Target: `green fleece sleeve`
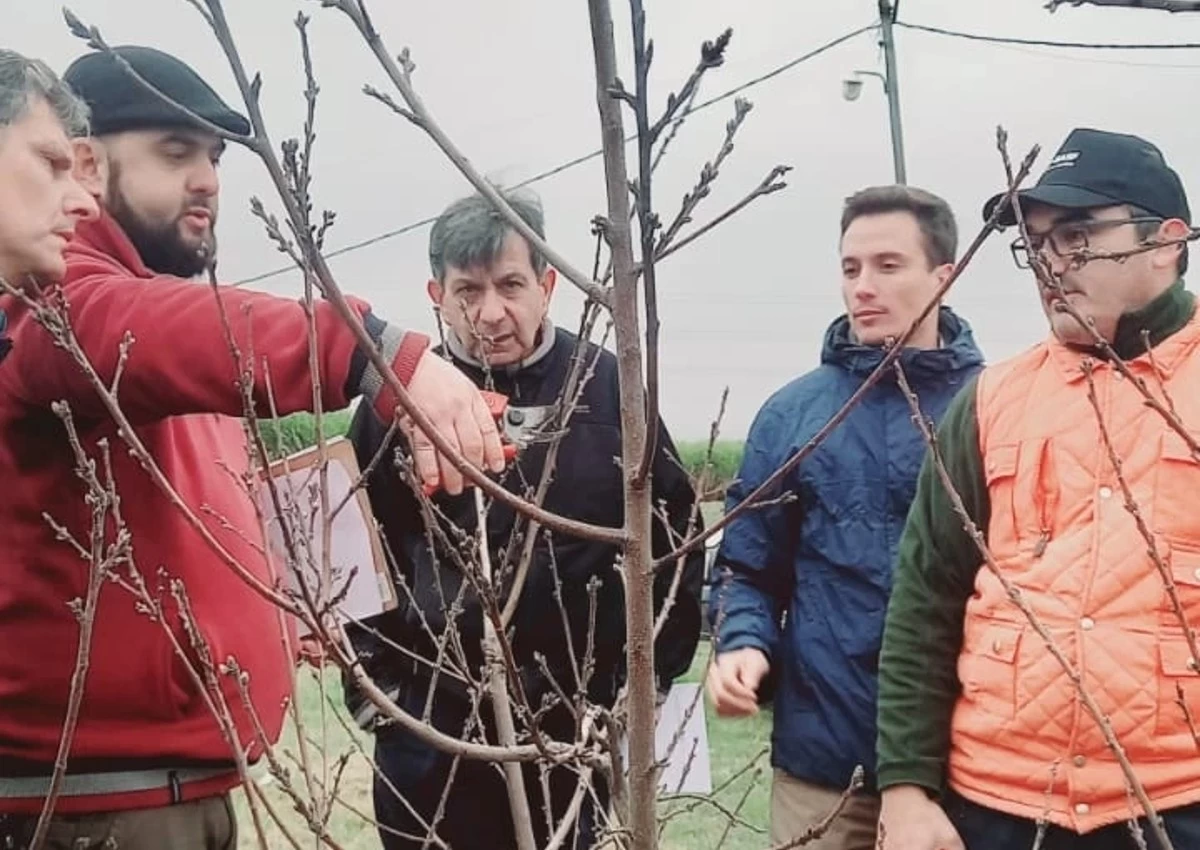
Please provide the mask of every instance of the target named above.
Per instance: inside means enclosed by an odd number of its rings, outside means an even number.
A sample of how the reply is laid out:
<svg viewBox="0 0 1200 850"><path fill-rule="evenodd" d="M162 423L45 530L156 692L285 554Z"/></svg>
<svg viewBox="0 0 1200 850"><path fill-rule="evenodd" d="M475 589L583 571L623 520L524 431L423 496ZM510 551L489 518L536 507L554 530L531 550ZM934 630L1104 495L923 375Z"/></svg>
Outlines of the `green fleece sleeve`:
<svg viewBox="0 0 1200 850"><path fill-rule="evenodd" d="M960 688L957 672L965 608L982 558L954 508L928 453L902 535L884 631L879 674L878 719L878 787L913 784L941 793L949 750L949 723ZM939 452L973 522L986 532L990 508L980 452L976 408L976 381L970 382L952 402L938 429Z"/></svg>

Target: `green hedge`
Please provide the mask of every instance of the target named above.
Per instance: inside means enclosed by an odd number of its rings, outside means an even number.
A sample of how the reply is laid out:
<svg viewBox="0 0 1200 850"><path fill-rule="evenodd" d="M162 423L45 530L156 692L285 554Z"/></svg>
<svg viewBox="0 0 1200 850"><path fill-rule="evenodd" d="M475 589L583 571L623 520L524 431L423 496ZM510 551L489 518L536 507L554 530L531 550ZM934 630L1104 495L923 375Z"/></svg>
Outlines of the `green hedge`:
<svg viewBox="0 0 1200 850"><path fill-rule="evenodd" d="M262 431L268 451L273 459L297 452L316 442L315 417L308 413L298 413L278 419L262 421ZM736 476L743 455L743 441L720 440L714 446L711 479L713 486L726 484ZM691 475L697 475L705 460L707 441L677 442L680 460ZM349 409L325 414L324 421L326 439L344 435L349 426L351 415Z"/></svg>
<svg viewBox="0 0 1200 850"><path fill-rule="evenodd" d="M739 440L718 440L713 447L712 466L709 478L711 486L725 486L736 477L743 457L744 443ZM694 476L698 475L705 461L708 446L707 441L682 441L677 443L677 448L681 462L690 474Z"/></svg>
<svg viewBox="0 0 1200 850"><path fill-rule="evenodd" d="M311 413L298 413L277 419L261 421L261 431L270 457L274 460L297 452L316 443L316 419ZM344 435L348 429L351 419L351 411L347 409L323 414L323 428L326 439Z"/></svg>

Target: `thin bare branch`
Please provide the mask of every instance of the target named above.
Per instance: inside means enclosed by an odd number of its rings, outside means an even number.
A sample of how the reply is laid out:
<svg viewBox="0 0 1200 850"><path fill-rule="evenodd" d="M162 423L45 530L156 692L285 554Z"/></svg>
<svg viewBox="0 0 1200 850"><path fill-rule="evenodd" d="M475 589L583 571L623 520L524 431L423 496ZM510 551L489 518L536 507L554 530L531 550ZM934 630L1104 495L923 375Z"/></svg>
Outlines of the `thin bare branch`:
<svg viewBox="0 0 1200 850"><path fill-rule="evenodd" d="M738 97L735 101L734 117L726 124L725 137L715 157L704 165L693 189L684 196L680 209L675 218L662 234L655 247L653 254L656 258L662 258L666 250L685 225L692 221L692 216L699 205L710 193L712 187L719 175L721 166L734 149L734 140L746 117L754 106L747 100Z"/></svg>
<svg viewBox="0 0 1200 850"><path fill-rule="evenodd" d="M716 217L667 247L655 259L663 260L700 238L739 212L757 199L786 188L788 184L782 178L791 170L791 166L776 165L762 181L743 198Z"/></svg>
<svg viewBox="0 0 1200 850"><path fill-rule="evenodd" d="M1098 728L1140 804L1163 850L1173 848L1162 821L1113 729L1110 721L1083 682L1082 675L1069 659L1027 600L1022 590L1007 577L995 559L982 533L967 509L944 462L933 423L925 416L901 366L897 363L894 367L900 387L909 403L912 416L928 447L927 455L957 516L983 558L985 567L998 581L1008 597L1027 620L1071 682L1083 706Z"/></svg>
<svg viewBox="0 0 1200 850"><path fill-rule="evenodd" d="M702 43L699 61L678 94L673 93L669 95L667 105L662 116L656 121L651 129L652 140L656 141L683 106L685 115L689 104L693 101L700 82L707 71L721 66L724 62L724 53L732 37L732 28L727 28L716 39ZM648 69L650 63L648 59L645 64Z"/></svg>
<svg viewBox="0 0 1200 850"><path fill-rule="evenodd" d="M767 496L783 481L787 474L812 453L844 420L870 390L898 360L905 346L928 315L937 308L946 294L970 263L982 245L995 229L1000 214L1006 209L1020 184L1026 179L1040 150L1039 146L1034 146L1026 156L1002 202L996 205L991 216L966 250L954 268L907 330L894 341L875 370L868 375L844 404L809 441L741 502L706 529L669 553L655 561L656 568L692 551Z"/></svg>
<svg viewBox="0 0 1200 850"><path fill-rule="evenodd" d="M1081 366L1088 385L1088 398L1096 417L1102 441L1123 496L1125 509L1134 520L1139 533L1147 544L1147 553L1158 571L1173 612L1179 624L1189 649L1191 669L1200 673L1200 646L1197 642L1196 630L1190 625L1181 602L1171 569L1167 566L1159 549L1155 536L1146 522L1123 472L1123 463L1112 441L1108 426L1103 415L1095 384L1094 367L1091 361L1085 359Z"/></svg>
<svg viewBox="0 0 1200 850"><path fill-rule="evenodd" d="M656 237L660 224L652 199L652 158L657 132L650 127L648 78L653 52L653 44L648 41L646 33L646 16L643 0L630 0L636 88L636 94L632 101L637 129L638 173L635 195L642 257L641 274L645 304L646 326L645 330L646 434L642 454L632 481L635 487L644 486L650 474L657 448L659 409L659 323L655 255ZM723 51L714 49L718 64Z"/></svg>
<svg viewBox="0 0 1200 850"><path fill-rule="evenodd" d="M428 436L437 452L443 456L471 482L502 503L527 516L535 518L542 524L566 534L619 545L625 537L619 530L603 528L567 519L531 505L508 491L466 460L454 446L433 424L396 377L392 365L384 360L377 346L365 329L360 315L349 303L335 281L324 258L312 243L303 246L305 258L311 265L320 283L322 293L353 334L359 348L382 377L386 386L417 429ZM221 0L204 0L211 14L214 32L228 60L246 104L254 134L249 141L240 137L263 161L293 224L305 221L289 190L286 176L270 145L263 116L226 19ZM90 38L96 28L74 30L79 37ZM174 106L190 116L188 111L172 101ZM341 5L351 5L345 0L337 0ZM103 44L95 31L97 45Z"/></svg>
<svg viewBox="0 0 1200 850"><path fill-rule="evenodd" d="M526 239L530 244L568 279L593 300L603 304L608 304L609 291L579 270L535 232L509 205L495 187L478 172L463 153L442 129L416 92L411 79L411 65L405 62L403 67L395 60L372 23L363 0L331 0L323 4L341 10L354 24L376 57L385 73L399 92L411 115L404 116L427 133L435 143L478 192L488 199L509 225Z"/></svg>
<svg viewBox="0 0 1200 850"><path fill-rule="evenodd" d="M789 840L773 846L770 850L790 850L807 845L817 840L826 833L843 810L852 796L860 790L863 784L863 770L861 766L856 766L849 785L842 793L834 807L822 820L812 826L800 835Z"/></svg>
<svg viewBox="0 0 1200 850"><path fill-rule="evenodd" d="M516 745L516 732L510 703L500 639L493 619L484 613L484 638L485 664L489 671L489 685L498 741L502 746L511 747ZM536 844L533 831L531 811L521 765L510 762L503 765L507 790L518 850L535 850ZM490 585L492 578L491 558L488 541L487 518L482 491L475 490L475 511L479 540L479 561L482 581Z"/></svg>

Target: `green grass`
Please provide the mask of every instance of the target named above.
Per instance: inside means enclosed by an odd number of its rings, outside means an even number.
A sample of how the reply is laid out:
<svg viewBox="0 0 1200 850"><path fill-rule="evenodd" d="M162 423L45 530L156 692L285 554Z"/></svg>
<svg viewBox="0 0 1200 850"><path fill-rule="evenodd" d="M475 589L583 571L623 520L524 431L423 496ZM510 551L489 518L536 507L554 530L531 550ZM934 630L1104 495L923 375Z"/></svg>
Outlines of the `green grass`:
<svg viewBox="0 0 1200 850"><path fill-rule="evenodd" d="M349 754L339 787L339 798L369 818L371 814L372 767L355 746L355 740L370 754L370 737L357 731L349 735L333 712L349 723L341 704L341 690L336 674L324 674L325 701L314 673L308 668L300 669L299 706L309 741L311 771L318 781L335 772L337 758ZM736 774L741 776L714 797L727 809L738 810L742 819L765 831L768 821L770 770L764 751L770 735L770 715L767 710L752 719L731 721L716 718L706 703L713 786L720 787ZM660 844L665 850L701 850L718 846L728 821L713 805L701 804L669 819ZM339 845L347 850L366 850L380 846L374 825L337 803L327 828ZM302 817L277 782L270 780L263 790L270 805L302 847L316 847ZM259 847L244 790L234 793L239 823L239 849ZM298 766L299 752L294 724L289 722L278 750L298 787L305 782ZM735 825L722 846L731 850L750 850L768 845L766 834ZM281 831L263 811L264 830L269 848L289 847ZM708 658L707 646L702 646L695 663L683 681L700 681ZM663 803L663 815L693 806L694 801L674 800ZM252 771L259 778L268 774L263 764ZM322 761L321 751L329 757Z"/></svg>

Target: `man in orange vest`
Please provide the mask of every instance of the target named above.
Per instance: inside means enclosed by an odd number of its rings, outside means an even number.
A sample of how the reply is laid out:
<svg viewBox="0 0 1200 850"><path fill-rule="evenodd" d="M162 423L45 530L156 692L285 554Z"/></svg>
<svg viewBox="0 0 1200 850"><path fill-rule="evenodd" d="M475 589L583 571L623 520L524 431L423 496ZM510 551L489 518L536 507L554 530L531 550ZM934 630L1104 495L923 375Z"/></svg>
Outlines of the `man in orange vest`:
<svg viewBox="0 0 1200 850"><path fill-rule="evenodd" d="M1019 268L1043 261L1061 286L1039 286L1051 333L1044 343L986 370L956 398L939 428L939 448L946 470L1007 583L1016 587L1071 668L1069 674L1009 595L962 524L931 460L927 457L900 549L880 660L878 775L883 795L880 826L883 850L1005 850L1039 845L1045 850L1135 848L1134 817L1149 848L1161 848L1100 726L1086 708L1072 677L1075 673L1107 719L1175 848L1200 848L1200 677L1186 631L1200 622L1200 515L1193 503L1200 481L1193 445L1147 404L1140 383L1165 406L1172 403L1185 427L1200 427L1200 329L1193 295L1184 288L1190 215L1183 184L1155 146L1134 136L1078 128L1069 135L1036 186L1018 195L1030 238L1011 244ZM1087 319L1136 380L1123 375L1065 304ZM1127 486L1148 534L1124 502ZM1121 462L1114 470L1104 433ZM1170 577L1179 606L1166 589ZM1015 223L1010 209L1000 224Z"/></svg>

